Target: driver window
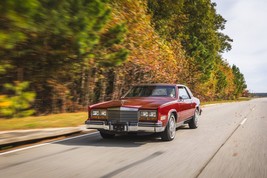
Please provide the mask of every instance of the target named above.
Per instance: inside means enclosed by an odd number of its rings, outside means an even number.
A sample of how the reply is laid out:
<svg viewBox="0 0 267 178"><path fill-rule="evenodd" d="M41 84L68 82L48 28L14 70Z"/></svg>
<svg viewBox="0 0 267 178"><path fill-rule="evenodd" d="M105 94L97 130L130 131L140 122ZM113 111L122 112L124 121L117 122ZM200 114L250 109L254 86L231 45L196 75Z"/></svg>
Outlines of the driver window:
<svg viewBox="0 0 267 178"><path fill-rule="evenodd" d="M184 87L180 87L178 88L179 94L179 98L181 98L185 100L186 99L190 99L190 97L188 93Z"/></svg>

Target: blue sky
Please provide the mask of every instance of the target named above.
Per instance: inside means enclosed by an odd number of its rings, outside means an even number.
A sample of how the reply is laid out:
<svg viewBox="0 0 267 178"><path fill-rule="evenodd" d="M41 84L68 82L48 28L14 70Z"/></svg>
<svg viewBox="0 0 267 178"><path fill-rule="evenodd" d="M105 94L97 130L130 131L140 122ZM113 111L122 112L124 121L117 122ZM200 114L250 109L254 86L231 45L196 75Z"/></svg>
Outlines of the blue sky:
<svg viewBox="0 0 267 178"><path fill-rule="evenodd" d="M229 36L234 40L232 44L232 50L228 52L223 54L223 58L225 58L231 65L234 64L238 66L245 77L250 92L267 92L267 0L211 0L217 4L217 12L223 16L227 21L226 28L223 32Z"/></svg>

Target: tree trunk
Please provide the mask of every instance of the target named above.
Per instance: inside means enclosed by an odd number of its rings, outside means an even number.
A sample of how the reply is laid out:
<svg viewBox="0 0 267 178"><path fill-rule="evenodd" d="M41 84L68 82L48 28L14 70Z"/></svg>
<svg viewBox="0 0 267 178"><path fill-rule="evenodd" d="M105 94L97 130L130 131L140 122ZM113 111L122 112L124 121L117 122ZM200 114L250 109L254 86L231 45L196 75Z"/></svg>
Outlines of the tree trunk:
<svg viewBox="0 0 267 178"><path fill-rule="evenodd" d="M61 98L61 113L65 113L66 111L66 93L64 93L64 94Z"/></svg>
<svg viewBox="0 0 267 178"><path fill-rule="evenodd" d="M85 67L83 64L82 67L81 80L81 84L80 97L80 101L79 101L82 106L85 106L85 100L83 99L85 99L84 95L85 87Z"/></svg>
<svg viewBox="0 0 267 178"><path fill-rule="evenodd" d="M52 106L51 104L52 108L52 113L54 114L58 113L57 100L57 98L55 94L53 93L57 93L53 90L52 89L53 94L52 95L52 104L51 102Z"/></svg>
<svg viewBox="0 0 267 178"><path fill-rule="evenodd" d="M118 87L119 83L119 76L117 71L114 71L114 76L113 89L112 100L118 99L119 91L119 85Z"/></svg>
<svg viewBox="0 0 267 178"><path fill-rule="evenodd" d="M90 93L89 88L91 74L90 76L90 70L87 70L86 80L85 85L85 89L84 90L85 94L84 98L85 104L87 107L89 104L89 99L90 95L89 91Z"/></svg>
<svg viewBox="0 0 267 178"><path fill-rule="evenodd" d="M88 73L89 76L87 77L89 77L88 82L89 80L88 85L88 104L92 104L94 100L94 95L95 97L94 91L97 80L96 75L96 68L91 68Z"/></svg>
<svg viewBox="0 0 267 178"><path fill-rule="evenodd" d="M17 79L19 82L23 82L24 78L24 68L22 67L18 67L17 70Z"/></svg>
<svg viewBox="0 0 267 178"><path fill-rule="evenodd" d="M107 80L105 76L105 74L103 79L101 79L101 86L102 84L100 94L100 100L101 102L105 101L106 94L107 84Z"/></svg>

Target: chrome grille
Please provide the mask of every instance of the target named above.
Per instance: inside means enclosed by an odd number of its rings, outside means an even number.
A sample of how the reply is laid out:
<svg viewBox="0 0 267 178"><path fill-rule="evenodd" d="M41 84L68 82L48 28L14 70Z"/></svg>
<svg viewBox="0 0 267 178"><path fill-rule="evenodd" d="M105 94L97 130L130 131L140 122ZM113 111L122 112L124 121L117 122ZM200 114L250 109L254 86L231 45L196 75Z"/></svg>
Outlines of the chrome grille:
<svg viewBox="0 0 267 178"><path fill-rule="evenodd" d="M137 110L130 109L128 110L124 108L113 108L107 111L107 116L109 121L118 122L137 122L138 120L138 110L136 109Z"/></svg>

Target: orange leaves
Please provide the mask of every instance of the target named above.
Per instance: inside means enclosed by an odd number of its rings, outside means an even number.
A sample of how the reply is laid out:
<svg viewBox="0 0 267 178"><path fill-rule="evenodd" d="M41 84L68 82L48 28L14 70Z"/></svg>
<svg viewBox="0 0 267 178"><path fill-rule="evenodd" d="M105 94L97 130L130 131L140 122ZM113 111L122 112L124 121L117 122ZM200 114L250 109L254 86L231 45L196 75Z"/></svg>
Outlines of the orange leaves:
<svg viewBox="0 0 267 178"><path fill-rule="evenodd" d="M138 83L175 83L184 81L182 72L186 72L184 66L187 66L184 52L180 43L176 41L171 42L167 41L158 35L152 23L152 19L151 14L148 13L147 2L140 0L134 1L122 0L111 1L112 13L112 23L126 23L127 33L123 45L129 52L127 60L122 67L116 68L117 83L123 83L122 88L128 88L130 85Z"/></svg>

